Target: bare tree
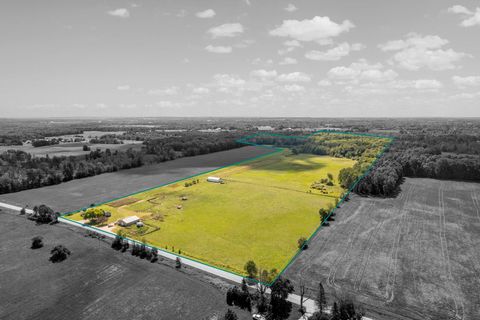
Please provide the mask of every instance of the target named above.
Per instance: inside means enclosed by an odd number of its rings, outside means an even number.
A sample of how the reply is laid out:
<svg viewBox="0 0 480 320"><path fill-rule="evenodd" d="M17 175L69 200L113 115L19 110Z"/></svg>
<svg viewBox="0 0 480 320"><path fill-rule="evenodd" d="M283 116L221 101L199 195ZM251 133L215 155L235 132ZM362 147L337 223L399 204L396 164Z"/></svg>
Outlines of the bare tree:
<svg viewBox="0 0 480 320"><path fill-rule="evenodd" d="M303 275L300 276L299 285L300 304L300 311L302 315L304 315L306 310L305 311L304 305L303 307L304 302L308 301L311 298L306 297L306 295L308 291L305 280Z"/></svg>

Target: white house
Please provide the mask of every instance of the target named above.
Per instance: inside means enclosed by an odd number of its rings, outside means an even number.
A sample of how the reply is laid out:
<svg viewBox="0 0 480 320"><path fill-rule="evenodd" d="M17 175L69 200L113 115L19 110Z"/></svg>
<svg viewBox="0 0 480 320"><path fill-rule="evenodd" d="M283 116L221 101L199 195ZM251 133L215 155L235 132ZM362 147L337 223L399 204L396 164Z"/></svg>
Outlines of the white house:
<svg viewBox="0 0 480 320"><path fill-rule="evenodd" d="M218 183L220 183L224 181L219 177L209 176L211 177L207 177L207 181L209 182Z"/></svg>
<svg viewBox="0 0 480 320"><path fill-rule="evenodd" d="M118 220L118 223L119 225L124 227L129 226L135 224L140 221L140 220L141 219L136 216L131 216Z"/></svg>

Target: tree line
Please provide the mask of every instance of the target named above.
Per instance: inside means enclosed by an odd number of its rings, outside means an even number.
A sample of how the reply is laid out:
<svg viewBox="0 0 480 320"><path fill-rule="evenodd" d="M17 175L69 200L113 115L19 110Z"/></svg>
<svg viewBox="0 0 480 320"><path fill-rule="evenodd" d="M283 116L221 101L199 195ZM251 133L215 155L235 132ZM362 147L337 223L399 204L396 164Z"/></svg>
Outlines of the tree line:
<svg viewBox="0 0 480 320"><path fill-rule="evenodd" d="M21 150L10 150L0 153L0 194L57 184L72 180L120 170L133 168L148 164L161 162L189 156L193 156L240 147L242 145L235 142L237 136L230 134L213 134L185 133L181 135L172 136L161 139L150 139L144 142L145 146L142 150L130 149L123 151L107 149L103 151L99 149L93 150L88 154L80 156L72 156L36 157Z"/></svg>

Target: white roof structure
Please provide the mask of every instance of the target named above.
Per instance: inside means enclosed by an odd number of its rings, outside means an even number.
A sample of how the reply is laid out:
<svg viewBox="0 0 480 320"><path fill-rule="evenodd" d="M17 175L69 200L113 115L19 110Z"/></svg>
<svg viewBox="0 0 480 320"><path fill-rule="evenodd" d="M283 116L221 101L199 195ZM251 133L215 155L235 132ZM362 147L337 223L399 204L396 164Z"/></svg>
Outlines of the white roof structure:
<svg viewBox="0 0 480 320"><path fill-rule="evenodd" d="M211 176L207 178L207 181L212 182L217 182L217 183L222 181L223 180L219 177L218 177Z"/></svg>
<svg viewBox="0 0 480 320"><path fill-rule="evenodd" d="M126 224L129 224L134 223L140 220L140 218L136 216L130 216L119 220L119 222Z"/></svg>

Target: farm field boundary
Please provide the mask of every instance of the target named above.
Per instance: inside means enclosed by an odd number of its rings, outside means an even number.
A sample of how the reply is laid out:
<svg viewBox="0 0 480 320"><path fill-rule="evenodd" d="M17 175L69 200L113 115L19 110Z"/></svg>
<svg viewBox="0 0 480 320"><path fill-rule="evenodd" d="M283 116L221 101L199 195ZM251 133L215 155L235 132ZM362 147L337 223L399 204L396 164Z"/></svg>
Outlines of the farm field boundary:
<svg viewBox="0 0 480 320"><path fill-rule="evenodd" d="M338 204L327 215L323 221L308 237L303 246L307 246L311 239L317 234L328 219L345 200L361 179L368 175L378 160L386 151L394 139L390 137L380 135L357 133L320 130L304 136L293 136L270 133L260 133L253 135L247 136L237 140L238 143L271 149L270 153L265 154L224 166L179 179L130 194L105 201L95 205L95 207L101 205L113 202L148 191L191 179L195 177L227 168L247 163L262 158L268 157L281 152L289 148L286 148L254 143L248 140L260 136L269 136L290 139L307 139L319 133L325 133L339 135L346 135L364 137L388 139L388 143L385 144L383 149L376 157L369 167L350 187L339 200ZM231 278L238 279L238 277L245 278L245 276L227 269L215 266L184 255L173 252L160 247L147 244L146 247L151 249L155 248L164 256L173 259L179 258L190 262L197 267L200 266L216 269L220 276L228 279L230 274ZM71 215L80 212L88 208L83 208L62 214L60 219L70 224L73 224L86 229L103 234L108 234L112 237L116 237L117 234L74 220L67 218ZM267 286L271 286L287 269L298 256L304 248L300 247L284 267L279 271L277 276L269 283L262 283ZM128 237L122 238L132 243L142 244L141 242ZM255 279L248 279L253 282L260 282ZM205 268L199 268L205 270Z"/></svg>

